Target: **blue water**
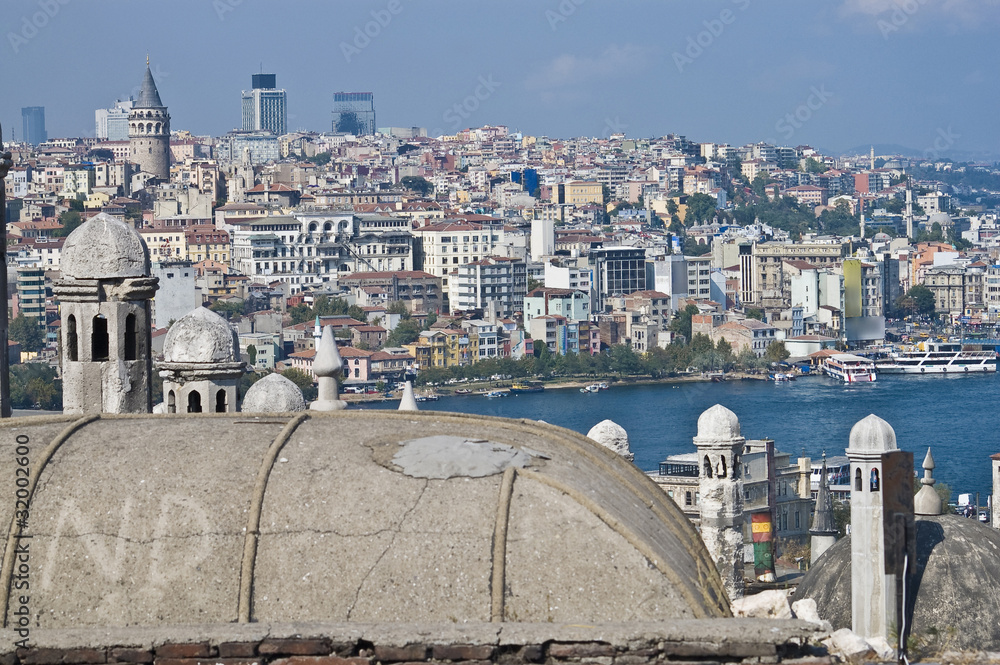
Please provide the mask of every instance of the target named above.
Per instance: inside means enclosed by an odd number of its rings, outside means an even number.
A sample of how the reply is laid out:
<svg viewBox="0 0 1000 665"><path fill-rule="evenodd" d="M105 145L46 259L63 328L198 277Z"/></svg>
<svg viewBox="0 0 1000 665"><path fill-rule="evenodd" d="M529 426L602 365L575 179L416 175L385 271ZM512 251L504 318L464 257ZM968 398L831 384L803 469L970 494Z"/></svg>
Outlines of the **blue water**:
<svg viewBox="0 0 1000 665"><path fill-rule="evenodd" d="M818 459L824 450L829 455L841 455L847 446L851 426L872 412L894 427L899 447L913 452L918 469L930 445L937 465L934 477L948 484L954 492L981 492L982 503L991 491L990 455L1000 452L997 416L1000 401L996 373L969 376L882 376L873 384L848 386L827 377L809 377L786 383L756 381L628 386L612 385L610 390L586 395L572 388L490 399L477 395L442 397L439 401L420 403L421 410L435 410L541 420L586 434L594 424L609 418L627 429L636 464L643 470L655 470L659 462L670 455L692 451L698 416L717 402L737 413L745 438L773 438L779 450ZM395 408L397 403L379 403L364 408Z"/></svg>

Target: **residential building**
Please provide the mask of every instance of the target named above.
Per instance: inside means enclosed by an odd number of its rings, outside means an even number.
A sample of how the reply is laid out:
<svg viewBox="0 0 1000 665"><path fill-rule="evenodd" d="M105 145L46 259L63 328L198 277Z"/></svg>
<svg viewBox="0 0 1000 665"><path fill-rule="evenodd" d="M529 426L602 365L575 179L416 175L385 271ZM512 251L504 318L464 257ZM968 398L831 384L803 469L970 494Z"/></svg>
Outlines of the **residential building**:
<svg viewBox="0 0 1000 665"><path fill-rule="evenodd" d="M215 229L212 225L190 227L184 231L185 239L185 259L194 263L209 260L220 263L229 264L230 260L230 239L227 231Z"/></svg>
<svg viewBox="0 0 1000 665"><path fill-rule="evenodd" d="M790 243L767 242L754 244L752 250L752 268L748 276L741 268L741 279L745 280L743 287L743 304L770 309L787 309L790 305L790 293L784 270L784 262L789 260L802 261L824 268L841 262L848 247L846 243L837 242L823 243ZM750 280L750 289L746 289L747 284L746 280Z"/></svg>
<svg viewBox="0 0 1000 665"><path fill-rule="evenodd" d="M735 355L747 348L758 357L764 357L768 346L776 339L777 330L774 326L752 319L747 319L739 321L730 321L712 329L711 338L716 345L720 339L725 339L730 345Z"/></svg>
<svg viewBox="0 0 1000 665"><path fill-rule="evenodd" d="M488 257L478 261L459 265L453 280L453 288L449 302L451 311L488 311L492 313L492 318L510 318L524 309L524 300L527 290L526 263L522 260L497 257Z"/></svg>
<svg viewBox="0 0 1000 665"><path fill-rule="evenodd" d="M388 331L381 326L373 325L364 325L351 328L351 344L357 348L363 348L374 351L381 349L385 342Z"/></svg>
<svg viewBox="0 0 1000 665"><path fill-rule="evenodd" d="M269 131L232 131L216 139L215 155L220 163L230 164L245 161L251 165L263 164L280 160L280 145L278 137Z"/></svg>
<svg viewBox="0 0 1000 665"><path fill-rule="evenodd" d="M158 287L153 299L153 328L166 328L175 321L180 319L202 304L202 297L196 288L195 279L195 270L189 261L155 261L151 262L151 275L159 279Z"/></svg>
<svg viewBox="0 0 1000 665"><path fill-rule="evenodd" d="M692 299L711 300L711 255L704 255L695 257L684 257L687 269L687 297ZM726 304L722 301L721 306Z"/></svg>
<svg viewBox="0 0 1000 665"><path fill-rule="evenodd" d="M646 290L646 265L645 250L641 248L623 247L609 247L590 250L588 260L593 270L594 310L598 312L606 311L609 304L608 299L612 296Z"/></svg>
<svg viewBox="0 0 1000 665"><path fill-rule="evenodd" d="M500 234L498 230L486 228L478 224L463 222L442 222L413 229L412 233L419 243L419 257L415 262L417 268L441 278L443 292L448 299L450 292L450 282L457 274L457 266L476 262L493 254L494 245L500 241Z"/></svg>
<svg viewBox="0 0 1000 665"><path fill-rule="evenodd" d="M473 319L462 322L462 328L469 333L469 356L472 363L487 359L500 357L502 349L499 325L486 321Z"/></svg>
<svg viewBox="0 0 1000 665"><path fill-rule="evenodd" d="M678 311L680 300L689 297L688 291L692 276L690 275L686 257L679 254L670 254L657 256L647 261L646 266L647 277L646 282L647 288L670 295L670 307L673 312ZM699 275L700 267L694 276L696 284L701 277ZM702 297L694 295L690 297ZM703 292L700 288L699 293Z"/></svg>
<svg viewBox="0 0 1000 665"><path fill-rule="evenodd" d="M248 91L242 91L242 130L254 132L266 130L277 136L287 133L287 119L286 96L285 90L276 88L276 78L274 74L265 74L261 73L252 75L252 88Z"/></svg>
<svg viewBox="0 0 1000 665"><path fill-rule="evenodd" d="M338 284L342 287L353 289L357 292L364 290L378 290L385 295L385 303L403 302L411 312L419 311L439 313L443 312L441 278L424 271L393 271L391 272L360 272L348 274L338 279Z"/></svg>
<svg viewBox="0 0 1000 665"><path fill-rule="evenodd" d="M534 345L545 344L552 354L563 355L570 353L579 353L581 349L580 330L580 324L563 316L555 315L545 315L532 318L529 329ZM589 331L584 340L584 350L589 343Z"/></svg>
<svg viewBox="0 0 1000 665"><path fill-rule="evenodd" d="M18 301L18 313L29 318L33 318L42 325L46 325L46 303L45 270L41 267L24 267L17 270L16 288Z"/></svg>
<svg viewBox="0 0 1000 665"><path fill-rule="evenodd" d="M591 204L595 203L600 204L604 202L602 182L595 182L575 181L571 182L561 183L551 186L551 203L559 205L568 205L573 206Z"/></svg>
<svg viewBox="0 0 1000 665"><path fill-rule="evenodd" d="M562 316L574 321L589 321L591 316L589 292L578 289L546 288L536 288L525 297L523 313L525 329L530 329L531 320L541 316L554 315Z"/></svg>
<svg viewBox="0 0 1000 665"><path fill-rule="evenodd" d="M548 288L561 289L581 290L590 293L592 287L591 272L590 267L580 267L569 265L557 265L547 261L544 265L544 286Z"/></svg>
<svg viewBox="0 0 1000 665"><path fill-rule="evenodd" d="M471 360L469 350L469 336L466 331L448 328L425 331L421 332L418 341L404 346L415 358L420 369L432 368L445 368L469 364Z"/></svg>

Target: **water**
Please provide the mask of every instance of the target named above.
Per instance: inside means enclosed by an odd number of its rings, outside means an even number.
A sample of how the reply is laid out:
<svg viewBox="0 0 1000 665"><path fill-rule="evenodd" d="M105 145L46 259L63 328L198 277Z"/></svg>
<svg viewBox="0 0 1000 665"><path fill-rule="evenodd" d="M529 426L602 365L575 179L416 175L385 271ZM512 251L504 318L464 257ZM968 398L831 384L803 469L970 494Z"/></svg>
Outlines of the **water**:
<svg viewBox="0 0 1000 665"><path fill-rule="evenodd" d="M607 418L627 429L636 465L650 472L668 455L692 452L699 414L718 402L737 413L745 438L773 438L779 450L818 459L824 450L829 455L841 455L847 446L851 426L872 412L893 426L901 449L913 452L918 469L929 445L936 461L935 478L948 484L954 492L981 492L981 503L991 491L991 465L989 456L1000 451L996 415L1000 406L996 373L957 376L881 375L875 384L845 385L827 377L809 377L786 383L755 381L619 386L594 394L584 394L573 388L489 399L479 395L443 397L438 401L420 403L421 409L541 420L586 434L593 425ZM396 408L396 403L367 404L365 408Z"/></svg>

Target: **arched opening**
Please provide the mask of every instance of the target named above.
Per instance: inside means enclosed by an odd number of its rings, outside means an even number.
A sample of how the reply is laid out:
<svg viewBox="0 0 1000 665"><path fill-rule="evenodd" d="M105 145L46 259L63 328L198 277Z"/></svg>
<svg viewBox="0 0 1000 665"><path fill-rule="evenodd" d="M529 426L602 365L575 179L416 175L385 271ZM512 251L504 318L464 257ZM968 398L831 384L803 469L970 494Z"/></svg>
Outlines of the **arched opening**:
<svg viewBox="0 0 1000 665"><path fill-rule="evenodd" d="M152 133L153 124L151 123L146 123L146 126L145 133L150 134Z"/></svg>
<svg viewBox="0 0 1000 665"><path fill-rule="evenodd" d="M176 397L174 391L170 389L167 396L167 413L176 413Z"/></svg>
<svg viewBox="0 0 1000 665"><path fill-rule="evenodd" d="M855 488L854 486L855 491L862 491L862 473L860 468L857 468L855 475Z"/></svg>
<svg viewBox="0 0 1000 665"><path fill-rule="evenodd" d="M129 313L126 318L125 325L124 350L124 360L137 360L137 342L136 317L134 313Z"/></svg>
<svg viewBox="0 0 1000 665"><path fill-rule="evenodd" d="M315 232L318 228L316 223L315 222L311 222L308 226L308 231L311 233Z"/></svg>
<svg viewBox="0 0 1000 665"><path fill-rule="evenodd" d="M67 359L71 361L78 361L78 342L77 323L74 315L69 315L67 322L66 349Z"/></svg>
<svg viewBox="0 0 1000 665"><path fill-rule="evenodd" d="M108 322L106 318L102 315L98 315L93 318L92 327L92 344L91 357L93 361L107 361L109 358L109 345Z"/></svg>
<svg viewBox="0 0 1000 665"><path fill-rule="evenodd" d="M713 471L711 463L709 457L706 455L704 459L703 468L704 466L704 474L706 478L713 478Z"/></svg>
<svg viewBox="0 0 1000 665"><path fill-rule="evenodd" d="M159 135L161 127L160 123L156 123L155 126L155 133Z"/></svg>
<svg viewBox="0 0 1000 665"><path fill-rule="evenodd" d="M188 396L188 404L187 413L198 413L202 412L201 394L196 390L192 390Z"/></svg>
<svg viewBox="0 0 1000 665"><path fill-rule="evenodd" d="M225 389L219 389L216 394L216 398L215 411L221 413L227 412L227 397Z"/></svg>
<svg viewBox="0 0 1000 665"><path fill-rule="evenodd" d="M878 469L872 468L870 475L870 492L878 492L880 488L879 475Z"/></svg>
<svg viewBox="0 0 1000 665"><path fill-rule="evenodd" d="M719 471L718 476L721 478L727 478L727 468L726 461L723 455L720 459Z"/></svg>
<svg viewBox="0 0 1000 665"><path fill-rule="evenodd" d="M333 226L331 222L326 222L324 225L324 232L329 232L332 230L332 226Z"/></svg>

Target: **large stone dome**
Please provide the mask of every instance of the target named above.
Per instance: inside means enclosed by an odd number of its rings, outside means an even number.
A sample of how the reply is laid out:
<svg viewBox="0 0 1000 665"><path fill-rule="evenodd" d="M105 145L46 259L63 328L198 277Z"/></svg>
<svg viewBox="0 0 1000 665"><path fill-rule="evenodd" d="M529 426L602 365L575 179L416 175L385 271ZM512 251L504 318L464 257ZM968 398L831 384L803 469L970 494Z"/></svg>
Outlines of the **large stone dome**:
<svg viewBox="0 0 1000 665"><path fill-rule="evenodd" d="M134 228L105 213L100 213L77 227L68 237L63 247L61 258L61 270L64 277L79 279L107 279L148 276L150 272L148 251L144 242Z"/></svg>
<svg viewBox="0 0 1000 665"><path fill-rule="evenodd" d="M241 410L250 413L286 412L303 411L306 407L302 392L295 383L278 373L272 373L256 381L248 390L243 400Z"/></svg>
<svg viewBox="0 0 1000 665"><path fill-rule="evenodd" d="M1000 532L970 519L954 515L920 517L916 521L916 571L911 635L923 641L942 640L947 648L993 651L1000 650ZM832 545L814 565L798 586L794 599L813 598L822 619L829 620L835 629L851 628L852 585L851 580L851 544L849 536Z"/></svg>
<svg viewBox="0 0 1000 665"><path fill-rule="evenodd" d="M27 437L33 452L30 537L32 637L49 629L291 622L416 623L517 622L592 624L728 616L728 602L714 566L694 528L667 495L633 465L575 432L539 423L437 412L345 411L332 413L157 416L41 417L6 419L0 425L6 439ZM8 532L15 502L0 502L0 538L16 541ZM0 455L0 474L15 478L16 457Z"/></svg>
<svg viewBox="0 0 1000 665"><path fill-rule="evenodd" d="M234 363L240 360L238 341L226 320L208 308L199 307L175 322L167 332L163 347L164 363Z"/></svg>

